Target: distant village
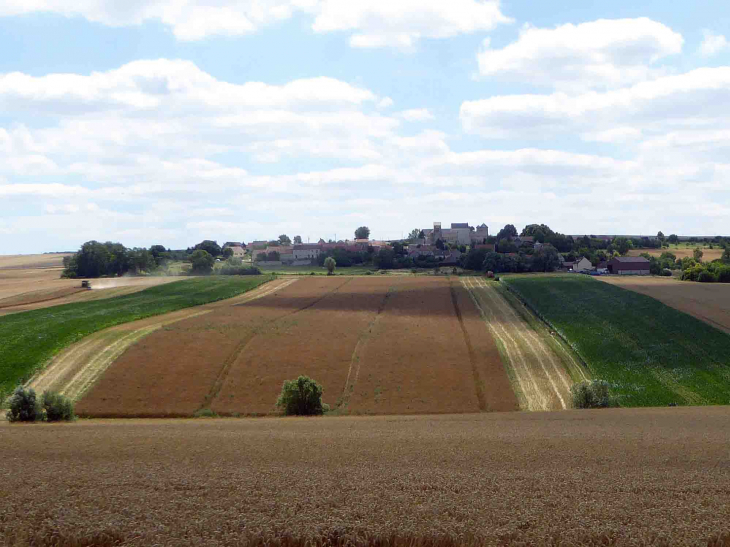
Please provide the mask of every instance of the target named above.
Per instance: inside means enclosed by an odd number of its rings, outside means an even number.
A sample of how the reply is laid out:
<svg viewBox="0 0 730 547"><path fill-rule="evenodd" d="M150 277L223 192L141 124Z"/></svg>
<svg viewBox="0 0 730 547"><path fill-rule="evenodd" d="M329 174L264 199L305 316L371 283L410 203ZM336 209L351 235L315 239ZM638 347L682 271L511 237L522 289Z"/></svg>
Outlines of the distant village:
<svg viewBox="0 0 730 547"><path fill-rule="evenodd" d="M478 270L492 270L496 272L549 271L559 270L576 273L650 275L656 267L649 258L641 256L626 256L629 249L636 247L660 248L669 244L661 232L656 236L567 236L556 233L544 225L529 225L519 234L513 225L507 225L495 235L491 235L485 222L475 227L465 223L451 223L449 227L443 227L441 222L434 222L433 227L412 230L407 238L386 241L370 239L368 227L357 228L354 239L330 240L319 239L316 243L303 243L299 235L292 240L285 234L271 241L227 242L222 247L225 255L247 261L261 267L322 265L327 257L333 256L340 268L368 263L383 269L398 268L460 267Z"/></svg>

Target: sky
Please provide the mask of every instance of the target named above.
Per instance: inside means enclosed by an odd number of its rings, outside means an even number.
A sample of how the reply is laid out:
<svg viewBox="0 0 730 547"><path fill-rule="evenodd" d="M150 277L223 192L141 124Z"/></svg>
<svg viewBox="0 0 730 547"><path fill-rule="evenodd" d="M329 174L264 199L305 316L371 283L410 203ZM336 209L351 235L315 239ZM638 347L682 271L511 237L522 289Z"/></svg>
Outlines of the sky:
<svg viewBox="0 0 730 547"><path fill-rule="evenodd" d="M414 229L455 222L486 223L493 234L506 224L544 223L567 234L631 234L730 235L730 3L718 1L473 0L8 0L0 3L0 255L73 250L90 239L120 241L128 247L158 245L183 249L205 239L243 241L300 235L306 240L352 237L357 226L369 225L372 238L396 239Z"/></svg>

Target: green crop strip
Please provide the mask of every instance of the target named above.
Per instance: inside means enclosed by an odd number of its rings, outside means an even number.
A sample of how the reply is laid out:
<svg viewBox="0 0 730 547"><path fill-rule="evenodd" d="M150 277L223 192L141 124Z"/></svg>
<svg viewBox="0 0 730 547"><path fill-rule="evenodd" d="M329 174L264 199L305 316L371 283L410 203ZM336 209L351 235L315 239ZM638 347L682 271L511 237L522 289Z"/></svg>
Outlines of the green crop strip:
<svg viewBox="0 0 730 547"><path fill-rule="evenodd" d="M510 276L501 278L508 289L516 294L572 346L590 368L593 376L610 382L622 406L661 406L671 404L730 404L730 336L689 315L669 307L652 298L583 276L570 275L566 276Z"/></svg>
<svg viewBox="0 0 730 547"><path fill-rule="evenodd" d="M0 397L7 394L18 385L28 380L35 372L44 367L51 357L68 346L97 331L120 324L234 297L251 290L271 280L270 276L214 277L184 280L154 287L132 294L107 299L69 304L0 317Z"/></svg>

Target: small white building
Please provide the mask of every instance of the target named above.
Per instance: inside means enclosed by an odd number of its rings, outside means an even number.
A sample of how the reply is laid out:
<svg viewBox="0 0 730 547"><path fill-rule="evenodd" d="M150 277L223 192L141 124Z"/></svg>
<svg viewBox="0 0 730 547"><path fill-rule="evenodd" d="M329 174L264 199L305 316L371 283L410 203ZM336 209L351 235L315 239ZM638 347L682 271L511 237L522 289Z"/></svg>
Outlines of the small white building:
<svg viewBox="0 0 730 547"><path fill-rule="evenodd" d="M572 267L572 271L579 272L592 271L593 267L591 262L585 257L582 257L574 263Z"/></svg>

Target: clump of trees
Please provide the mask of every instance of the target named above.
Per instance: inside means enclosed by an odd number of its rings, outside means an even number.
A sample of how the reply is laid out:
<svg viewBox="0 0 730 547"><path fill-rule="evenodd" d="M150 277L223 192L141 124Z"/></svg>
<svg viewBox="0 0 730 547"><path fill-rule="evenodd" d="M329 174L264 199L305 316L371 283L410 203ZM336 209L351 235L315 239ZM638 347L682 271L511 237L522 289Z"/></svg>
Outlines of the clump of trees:
<svg viewBox="0 0 730 547"><path fill-rule="evenodd" d="M64 269L62 276L68 278L77 278L81 277L94 278L105 276L121 276L127 274L137 274L148 273L157 269L162 260L160 252L156 249L157 255L151 250L140 248L127 249L122 243L90 241L83 244L78 252L72 256L63 258Z"/></svg>
<svg viewBox="0 0 730 547"><path fill-rule="evenodd" d="M73 403L67 398L57 393L50 391L45 391L39 400L34 389L26 389L22 387L18 387L11 396L8 402L7 420L11 422L31 422L44 421L48 422L71 421L75 419Z"/></svg>
<svg viewBox="0 0 730 547"><path fill-rule="evenodd" d="M604 408L617 406L615 398L611 395L609 383L603 380L594 380L590 381L585 381L575 384L571 388L572 403L574 408L584 409L589 408Z"/></svg>
<svg viewBox="0 0 730 547"><path fill-rule="evenodd" d="M276 406L282 410L285 415L290 416L312 416L321 415L330 408L322 402L322 396L323 390L322 386L308 376L300 376L295 380L285 381L282 387L282 391L277 400Z"/></svg>

